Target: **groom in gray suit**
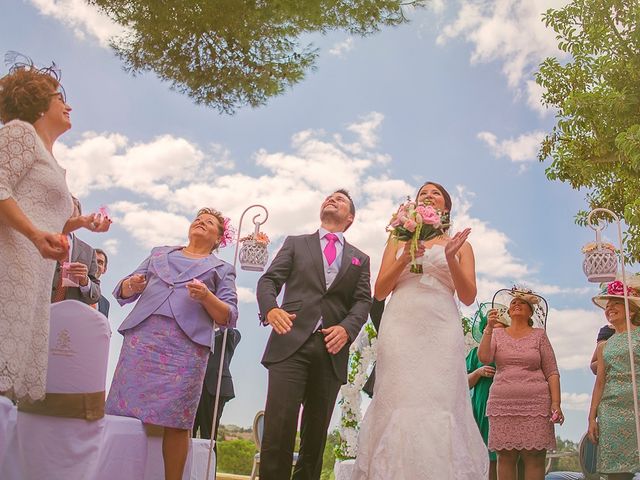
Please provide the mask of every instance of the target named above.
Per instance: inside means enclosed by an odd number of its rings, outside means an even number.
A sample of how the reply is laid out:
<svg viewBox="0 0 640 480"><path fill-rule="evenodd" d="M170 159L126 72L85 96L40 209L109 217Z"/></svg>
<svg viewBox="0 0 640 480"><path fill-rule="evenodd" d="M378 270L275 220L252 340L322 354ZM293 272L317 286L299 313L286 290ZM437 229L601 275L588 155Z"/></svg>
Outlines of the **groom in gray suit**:
<svg viewBox="0 0 640 480"><path fill-rule="evenodd" d="M257 286L257 299L262 323L273 328L261 363L268 369L269 382L266 405L259 474L261 480L281 480L290 478L299 410L303 404L300 452L293 474L295 480L319 480L322 467L322 459L330 420L340 386L346 383L349 345L355 339L366 320L371 306L369 257L346 241L343 234L354 221L355 207L347 191L339 189L324 200L320 210L321 228L312 234L287 237L268 270L260 279ZM283 286L285 290L282 305L278 305L277 298Z"/></svg>

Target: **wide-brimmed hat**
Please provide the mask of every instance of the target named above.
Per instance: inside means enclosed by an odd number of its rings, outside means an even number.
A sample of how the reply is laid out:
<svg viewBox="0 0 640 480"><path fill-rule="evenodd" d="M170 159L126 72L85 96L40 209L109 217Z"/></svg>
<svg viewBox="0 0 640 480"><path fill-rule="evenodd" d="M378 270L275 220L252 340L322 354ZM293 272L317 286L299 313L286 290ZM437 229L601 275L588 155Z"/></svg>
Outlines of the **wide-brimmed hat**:
<svg viewBox="0 0 640 480"><path fill-rule="evenodd" d="M514 298L518 298L526 302L532 308L532 314L531 319L535 328L546 328L548 309L548 304L545 298L528 288L520 286L515 286L509 289L502 289L497 291L494 295L492 302L492 308L499 308L506 305L501 313L509 325L511 320L508 314L508 307Z"/></svg>
<svg viewBox="0 0 640 480"><path fill-rule="evenodd" d="M609 300L613 299L624 300L624 285L621 279L622 277L620 276L612 282L600 284L601 289L600 293L592 298L593 303L597 306L604 309ZM633 304L640 309L640 274L632 274L627 276L626 280L627 292L627 296L630 304Z"/></svg>
<svg viewBox="0 0 640 480"><path fill-rule="evenodd" d="M492 302L483 302L478 305L478 308L473 317L472 323L471 332L473 338L477 343L481 343L482 336L487 324L488 318L488 312L493 308L505 308L501 305L492 306Z"/></svg>

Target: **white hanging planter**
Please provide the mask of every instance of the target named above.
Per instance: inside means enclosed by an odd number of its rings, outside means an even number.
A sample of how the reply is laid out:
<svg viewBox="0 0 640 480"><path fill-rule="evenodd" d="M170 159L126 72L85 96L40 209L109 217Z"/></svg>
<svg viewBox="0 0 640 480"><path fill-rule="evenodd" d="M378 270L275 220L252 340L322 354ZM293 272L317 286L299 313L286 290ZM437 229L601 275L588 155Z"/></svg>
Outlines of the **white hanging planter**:
<svg viewBox="0 0 640 480"><path fill-rule="evenodd" d="M596 230L596 241L585 245L582 249L585 256L583 263L583 270L589 282L596 283L610 282L615 280L617 275L618 263L617 255L615 248L612 244L602 242L600 236L600 230Z"/></svg>
<svg viewBox="0 0 640 480"><path fill-rule="evenodd" d="M268 262L269 254L268 256L267 244L259 242L253 239L248 239L243 242L239 254L239 261L242 269L250 271L263 271Z"/></svg>

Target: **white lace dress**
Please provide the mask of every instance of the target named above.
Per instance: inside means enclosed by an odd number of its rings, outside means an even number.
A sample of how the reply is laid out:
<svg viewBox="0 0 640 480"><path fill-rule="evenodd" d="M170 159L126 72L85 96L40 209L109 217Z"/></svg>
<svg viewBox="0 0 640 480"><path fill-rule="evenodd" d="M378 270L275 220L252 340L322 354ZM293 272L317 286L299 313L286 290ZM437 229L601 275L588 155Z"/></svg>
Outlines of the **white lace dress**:
<svg viewBox="0 0 640 480"><path fill-rule="evenodd" d="M50 300L55 261L43 259L38 251L28 239L0 221L0 391L13 398L39 399L44 397L47 362ZM0 128L0 200L13 198L25 214L37 228L52 232L60 232L73 211L71 196L66 185L65 172L45 148L32 125L15 119Z"/></svg>
<svg viewBox="0 0 640 480"><path fill-rule="evenodd" d="M453 296L454 288L442 246L437 245L427 251L423 261L424 275L412 274L406 269L402 274L390 300L385 309L380 328L376 369L376 380L373 399L367 410L360 429L357 455L352 480L480 480L487 477L489 459L487 450L473 416L466 373L463 332L457 307Z"/></svg>

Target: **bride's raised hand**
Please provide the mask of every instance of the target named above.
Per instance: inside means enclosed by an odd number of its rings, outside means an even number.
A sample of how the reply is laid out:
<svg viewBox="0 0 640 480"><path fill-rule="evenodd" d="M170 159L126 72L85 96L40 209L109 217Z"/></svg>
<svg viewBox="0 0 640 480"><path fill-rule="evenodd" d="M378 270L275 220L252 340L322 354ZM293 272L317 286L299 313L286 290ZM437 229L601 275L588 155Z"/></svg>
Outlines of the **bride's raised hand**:
<svg viewBox="0 0 640 480"><path fill-rule="evenodd" d="M470 228L465 228L462 232L458 232L452 237L448 241L445 247L445 254L448 260L454 259L457 253L467 240L471 230Z"/></svg>

